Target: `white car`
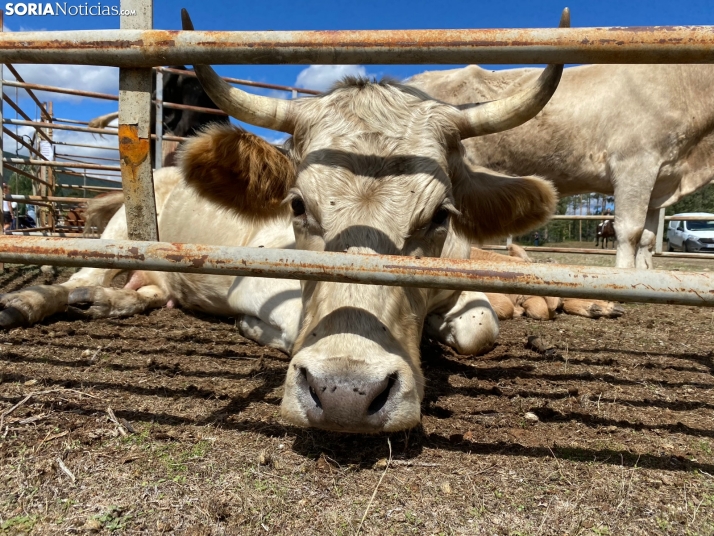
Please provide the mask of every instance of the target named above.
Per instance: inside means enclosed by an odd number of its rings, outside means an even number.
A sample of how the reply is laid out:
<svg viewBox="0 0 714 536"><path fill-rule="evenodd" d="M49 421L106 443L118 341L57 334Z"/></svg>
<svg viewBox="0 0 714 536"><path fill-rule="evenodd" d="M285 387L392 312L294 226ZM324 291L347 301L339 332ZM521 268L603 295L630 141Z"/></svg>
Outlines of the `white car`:
<svg viewBox="0 0 714 536"><path fill-rule="evenodd" d="M684 213L674 215L673 218L679 217L698 216L706 216L712 218L709 220L693 220L687 221L674 219L670 221L667 233L668 243L668 251L673 251L676 249L686 252L714 253L714 214L708 213Z"/></svg>

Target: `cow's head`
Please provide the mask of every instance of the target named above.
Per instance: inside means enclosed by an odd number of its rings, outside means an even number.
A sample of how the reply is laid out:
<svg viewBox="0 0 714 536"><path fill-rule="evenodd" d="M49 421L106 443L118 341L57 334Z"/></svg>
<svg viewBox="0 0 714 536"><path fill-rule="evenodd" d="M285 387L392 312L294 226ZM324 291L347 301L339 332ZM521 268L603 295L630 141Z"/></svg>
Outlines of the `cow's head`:
<svg viewBox="0 0 714 536"><path fill-rule="evenodd" d="M414 88L394 83L347 79L322 96L288 101L247 94L226 84L209 66L195 66L205 91L223 110L242 121L292 134L284 154L256 137L231 127L214 127L186 145L182 158L185 179L205 197L249 217L265 219L291 215L298 249L373 254L436 256L451 254L458 236L480 241L490 237L521 233L544 222L553 213L556 197L551 184L536 178L511 178L466 164L461 139L512 128L536 115L556 89L563 66L548 66L535 87L503 100L459 108L436 101ZM424 383L419 354L419 341L432 290L311 281L303 282L303 322L288 371L281 413L294 424L354 432L392 431L411 427L419 422ZM185 14L184 29L193 29Z"/></svg>

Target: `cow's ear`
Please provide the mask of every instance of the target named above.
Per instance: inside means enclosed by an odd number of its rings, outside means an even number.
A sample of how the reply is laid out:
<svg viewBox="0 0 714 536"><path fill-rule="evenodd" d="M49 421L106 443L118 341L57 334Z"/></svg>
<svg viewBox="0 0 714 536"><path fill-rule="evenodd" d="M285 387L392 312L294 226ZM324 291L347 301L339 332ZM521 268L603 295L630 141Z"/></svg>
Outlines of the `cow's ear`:
<svg viewBox="0 0 714 536"><path fill-rule="evenodd" d="M462 214L453 220L455 229L476 242L512 235L518 235L540 226L547 222L554 213L557 202L557 193L550 182L536 177L511 177L483 168L471 168L461 160L452 170L452 182L456 207Z"/></svg>
<svg viewBox="0 0 714 536"><path fill-rule="evenodd" d="M289 209L282 204L295 180L295 169L291 161L278 149L261 138L231 125L220 125L214 124L195 137L188 140L180 150L178 160L187 184L196 190L198 194L224 207L249 217L264 218L276 217Z"/></svg>

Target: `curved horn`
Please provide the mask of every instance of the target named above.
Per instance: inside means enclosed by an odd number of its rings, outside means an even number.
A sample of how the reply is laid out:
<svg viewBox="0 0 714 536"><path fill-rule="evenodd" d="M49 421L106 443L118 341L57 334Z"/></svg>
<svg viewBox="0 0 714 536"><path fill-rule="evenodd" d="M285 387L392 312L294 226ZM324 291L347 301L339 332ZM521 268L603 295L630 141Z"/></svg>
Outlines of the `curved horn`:
<svg viewBox="0 0 714 536"><path fill-rule="evenodd" d="M202 87L219 108L231 116L241 121L257 126L292 134L294 130L294 125L291 101L261 96L244 92L232 86L219 77L211 67L206 65L195 65L194 69ZM182 9L181 13L183 30L194 31L194 26L186 9Z"/></svg>
<svg viewBox="0 0 714 536"><path fill-rule="evenodd" d="M493 101L473 105L468 109L461 110L463 120L459 128L462 139L504 131L520 125L537 115L550 99L558 86L564 66L560 65L549 65L540 76L534 85L523 90L514 95ZM570 14L569 9L565 8L562 13L559 28L570 28Z"/></svg>

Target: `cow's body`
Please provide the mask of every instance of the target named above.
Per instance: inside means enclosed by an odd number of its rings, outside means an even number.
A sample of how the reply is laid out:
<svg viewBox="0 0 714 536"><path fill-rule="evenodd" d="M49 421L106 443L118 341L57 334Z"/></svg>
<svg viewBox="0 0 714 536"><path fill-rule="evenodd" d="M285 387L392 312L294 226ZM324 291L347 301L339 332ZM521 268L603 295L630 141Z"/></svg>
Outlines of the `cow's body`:
<svg viewBox="0 0 714 536"><path fill-rule="evenodd" d="M668 206L705 185L714 177L714 71L713 65L593 65L565 69L558 90L536 118L512 130L465 140L464 145L469 159L476 164L513 175L534 174L550 179L561 195L595 192L614 195L617 212L615 227L618 239L617 267L651 267L651 252L659 208ZM428 72L415 76L409 83L446 102L457 104L488 101L502 97L530 84L541 71L533 68L490 71L471 66L462 69Z"/></svg>

